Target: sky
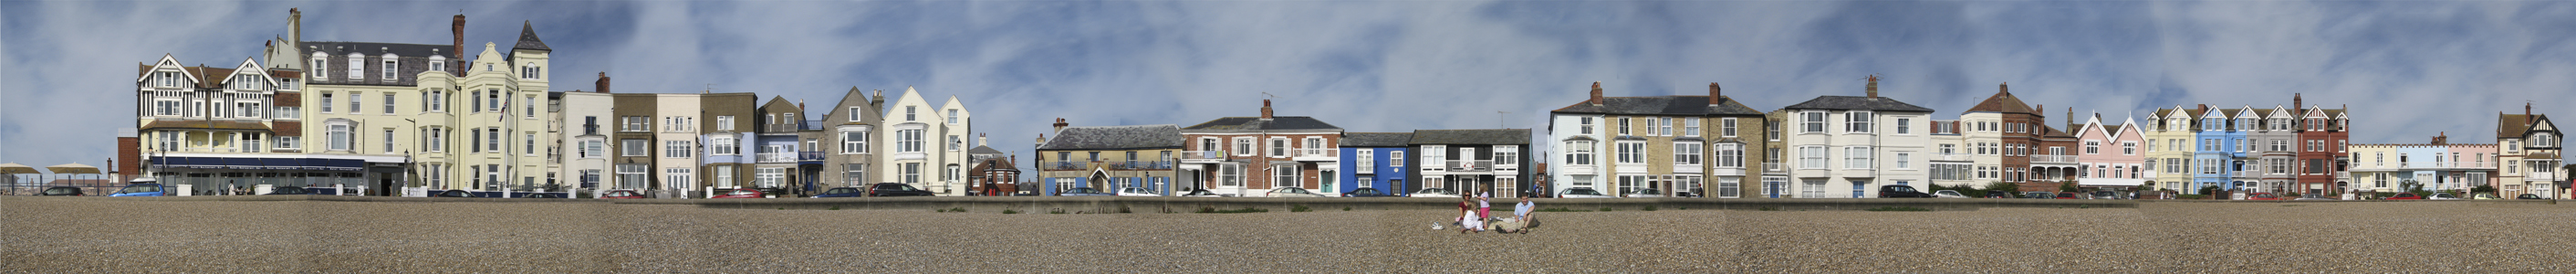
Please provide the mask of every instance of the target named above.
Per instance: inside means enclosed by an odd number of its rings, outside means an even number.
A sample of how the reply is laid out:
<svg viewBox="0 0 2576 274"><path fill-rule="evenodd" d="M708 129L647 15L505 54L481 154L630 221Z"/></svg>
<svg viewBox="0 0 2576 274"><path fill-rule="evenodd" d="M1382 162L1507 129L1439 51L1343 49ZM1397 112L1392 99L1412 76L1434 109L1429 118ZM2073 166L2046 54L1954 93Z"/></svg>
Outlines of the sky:
<svg viewBox="0 0 2576 274"><path fill-rule="evenodd" d="M959 97L994 148L1026 155L1056 117L1078 126L1173 124L1186 126L1226 116L1256 116L1262 99L1272 99L1280 116L1312 116L1354 132L1404 132L1417 129L1544 128L1547 111L1582 101L1596 80L1609 96L1703 95L1712 81L1752 108L1770 110L1824 95L1861 95L1866 75L1881 75L1881 95L1937 110L1936 119L1952 119L2003 84L2056 120L2068 110L2118 119L2178 105L2282 107L2298 92L2308 104L2351 108L2355 143L2421 143L2439 132L2469 142L2492 142L2496 112L2520 113L2528 101L2542 114L2561 113L2576 95L2576 1L2535 1L1343 1L336 1L296 2L0 0L0 106L0 161L43 166L74 162L100 166L112 157L117 129L134 127L134 65L171 55L183 63L227 67L261 54L262 43L285 35L288 8L304 11L304 40L439 44L450 43L450 16L467 15L466 44L509 47L526 21L553 50L555 90L588 89L597 72L610 75L618 93L750 92L826 105L851 88L899 93L913 87L932 100Z"/></svg>

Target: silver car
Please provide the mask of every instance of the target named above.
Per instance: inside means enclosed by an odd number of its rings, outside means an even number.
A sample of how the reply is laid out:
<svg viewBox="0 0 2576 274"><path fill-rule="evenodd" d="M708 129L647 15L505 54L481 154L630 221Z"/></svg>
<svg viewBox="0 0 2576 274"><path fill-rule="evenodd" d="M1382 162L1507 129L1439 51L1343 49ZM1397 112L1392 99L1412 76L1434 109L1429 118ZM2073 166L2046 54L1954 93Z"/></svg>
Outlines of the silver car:
<svg viewBox="0 0 2576 274"><path fill-rule="evenodd" d="M1265 197L1326 197L1325 195L1314 193L1301 188L1289 187L1280 187L1265 193Z"/></svg>
<svg viewBox="0 0 2576 274"><path fill-rule="evenodd" d="M1578 188L1570 188L1560 191L1556 197L1557 198L1614 198L1613 196L1607 195L1593 189L1577 187Z"/></svg>

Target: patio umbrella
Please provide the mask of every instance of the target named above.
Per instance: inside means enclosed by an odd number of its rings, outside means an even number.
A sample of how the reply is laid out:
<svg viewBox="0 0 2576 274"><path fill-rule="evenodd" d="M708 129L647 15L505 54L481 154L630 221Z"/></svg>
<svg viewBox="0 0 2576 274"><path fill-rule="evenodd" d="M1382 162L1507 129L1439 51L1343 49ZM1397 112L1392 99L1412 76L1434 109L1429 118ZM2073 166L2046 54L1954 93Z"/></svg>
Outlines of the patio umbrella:
<svg viewBox="0 0 2576 274"><path fill-rule="evenodd" d="M39 174L40 172L30 166L14 163L6 163L4 164L0 164L0 174Z"/></svg>
<svg viewBox="0 0 2576 274"><path fill-rule="evenodd" d="M97 174L101 173L97 167L74 163L65 164L46 167L48 170L55 174Z"/></svg>

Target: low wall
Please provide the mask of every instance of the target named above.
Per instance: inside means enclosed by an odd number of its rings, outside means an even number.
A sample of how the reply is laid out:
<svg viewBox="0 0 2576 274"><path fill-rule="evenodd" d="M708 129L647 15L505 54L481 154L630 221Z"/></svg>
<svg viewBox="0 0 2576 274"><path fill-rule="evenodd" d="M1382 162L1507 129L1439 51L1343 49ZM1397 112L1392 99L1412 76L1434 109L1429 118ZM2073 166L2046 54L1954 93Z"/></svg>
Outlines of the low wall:
<svg viewBox="0 0 2576 274"><path fill-rule="evenodd" d="M712 199L619 199L439 198L305 195L258 195L254 196L123 197L5 197L12 200L77 199L102 199L152 201L286 201L538 203L572 203L700 206L705 208L828 210L920 210L961 209L974 213L998 213L1008 210L1024 213L1162 213L1189 213L1203 209L1226 210L1253 208L1284 212L1301 205L1316 210L1455 210L1458 198L1309 198L1087 197L888 197L842 198ZM2066 200L2044 199L1894 199L1646 198L1578 199L1541 198L1532 200L1541 209L1599 210L1632 211L1651 207L1660 210L1863 210L1886 207L1910 207L1941 211L1971 211L1987 208L2135 208L2144 203L2465 203L2473 207L2560 207L2555 200L2395 201L2232 201L2210 200ZM1499 199L1493 202L1494 207L1507 208L1518 199Z"/></svg>

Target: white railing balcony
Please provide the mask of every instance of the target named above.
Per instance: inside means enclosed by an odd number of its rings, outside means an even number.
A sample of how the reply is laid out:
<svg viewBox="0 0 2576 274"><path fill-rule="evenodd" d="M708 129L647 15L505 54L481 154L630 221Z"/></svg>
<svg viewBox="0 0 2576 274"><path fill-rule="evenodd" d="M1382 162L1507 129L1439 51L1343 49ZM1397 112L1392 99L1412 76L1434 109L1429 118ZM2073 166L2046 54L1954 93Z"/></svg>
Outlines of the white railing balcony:
<svg viewBox="0 0 2576 274"><path fill-rule="evenodd" d="M1938 161L1970 161L1970 155L1966 154L1938 154L1931 160Z"/></svg>
<svg viewBox="0 0 2576 274"><path fill-rule="evenodd" d="M1292 152L1293 159L1297 161L1338 161L1338 149L1328 148L1307 148L1303 149L1297 149Z"/></svg>
<svg viewBox="0 0 2576 274"><path fill-rule="evenodd" d="M1375 169L1376 169L1374 165L1358 165L1353 169L1354 174L1374 174Z"/></svg>
<svg viewBox="0 0 2576 274"><path fill-rule="evenodd" d="M2076 162L2076 157L2073 155L2031 155L2030 158L2032 163L2072 163Z"/></svg>
<svg viewBox="0 0 2576 274"><path fill-rule="evenodd" d="M2558 178L2554 172L2526 172L2525 181L2538 181L2545 182L2556 181Z"/></svg>
<svg viewBox="0 0 2576 274"><path fill-rule="evenodd" d="M1493 161L1487 160L1453 160L1445 163L1449 171L1488 171L1492 169Z"/></svg>
<svg viewBox="0 0 2576 274"><path fill-rule="evenodd" d="M756 156L757 161L761 163L792 163L798 161L798 154L791 152L780 152L778 153L757 153Z"/></svg>
<svg viewBox="0 0 2576 274"><path fill-rule="evenodd" d="M2233 177L2244 178L2260 176L2259 175L2260 172L2256 171L2248 170L2242 170L2238 171L2229 172Z"/></svg>
<svg viewBox="0 0 2576 274"><path fill-rule="evenodd" d="M1227 155L1225 151L1220 151L1212 150L1210 151L1183 151L1178 157L1184 162L1201 162L1201 163L1222 161L1227 159Z"/></svg>

